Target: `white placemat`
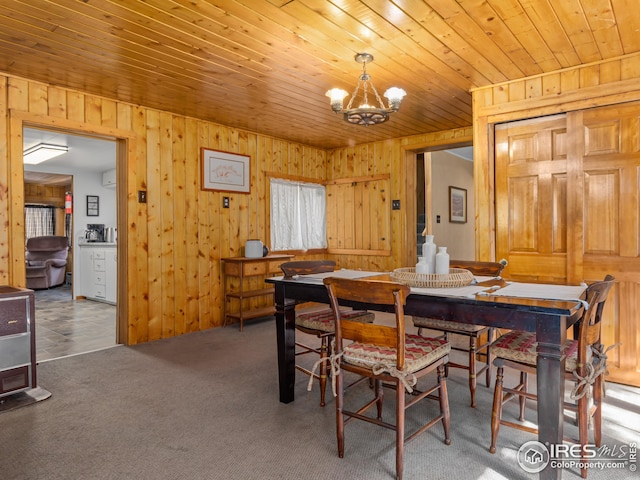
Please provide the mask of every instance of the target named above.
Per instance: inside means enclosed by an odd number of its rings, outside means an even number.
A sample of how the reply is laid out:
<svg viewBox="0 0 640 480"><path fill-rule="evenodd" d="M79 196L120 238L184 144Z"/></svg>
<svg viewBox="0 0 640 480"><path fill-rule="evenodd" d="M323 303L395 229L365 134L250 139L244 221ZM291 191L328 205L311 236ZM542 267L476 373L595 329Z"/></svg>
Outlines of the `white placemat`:
<svg viewBox="0 0 640 480"><path fill-rule="evenodd" d="M513 282L504 287L491 291L489 295L552 300L573 301L586 303L581 297L588 287L585 285L572 286L545 284L523 283Z"/></svg>

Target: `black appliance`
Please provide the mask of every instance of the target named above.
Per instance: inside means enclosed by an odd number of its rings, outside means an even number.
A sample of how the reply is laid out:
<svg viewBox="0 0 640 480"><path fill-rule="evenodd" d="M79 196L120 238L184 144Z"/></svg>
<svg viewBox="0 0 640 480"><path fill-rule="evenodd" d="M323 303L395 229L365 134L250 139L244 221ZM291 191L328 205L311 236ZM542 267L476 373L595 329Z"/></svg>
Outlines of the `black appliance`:
<svg viewBox="0 0 640 480"><path fill-rule="evenodd" d="M105 228L104 224L87 224L86 232L85 237L87 242L104 242L105 240L104 238Z"/></svg>

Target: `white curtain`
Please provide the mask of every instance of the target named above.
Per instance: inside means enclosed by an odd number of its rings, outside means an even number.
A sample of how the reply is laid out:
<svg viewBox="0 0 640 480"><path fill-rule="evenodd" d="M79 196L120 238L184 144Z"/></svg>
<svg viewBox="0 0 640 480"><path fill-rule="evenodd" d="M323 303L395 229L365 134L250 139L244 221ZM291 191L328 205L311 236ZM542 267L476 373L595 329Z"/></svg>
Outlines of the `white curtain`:
<svg viewBox="0 0 640 480"><path fill-rule="evenodd" d="M316 184L290 181L278 179L271 179L270 183L271 197L271 249L275 251L282 250L305 250L315 248L326 248L326 194L324 186Z"/></svg>
<svg viewBox="0 0 640 480"><path fill-rule="evenodd" d="M55 229L55 207L30 205L25 205L25 233L26 239L34 237L54 235Z"/></svg>

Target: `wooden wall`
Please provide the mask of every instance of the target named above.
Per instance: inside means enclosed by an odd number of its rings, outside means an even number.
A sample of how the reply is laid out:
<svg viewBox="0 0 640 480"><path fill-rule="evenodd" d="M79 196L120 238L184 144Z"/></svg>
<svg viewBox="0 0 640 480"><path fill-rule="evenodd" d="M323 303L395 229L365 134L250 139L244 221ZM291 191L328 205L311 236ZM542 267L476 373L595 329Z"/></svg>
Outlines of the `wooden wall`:
<svg viewBox="0 0 640 480"><path fill-rule="evenodd" d="M168 337L221 325L222 299L220 258L241 255L246 238L268 238L265 170L324 180L326 151L185 117L8 76L0 78L0 222L9 228L0 229L0 284L25 285L23 204L22 125L68 130L75 133L118 139L119 229L119 257L126 256L125 269L120 273L118 311L120 318L120 341L132 344ZM251 155L251 194L200 191L200 147ZM147 204L137 202L138 190L147 190ZM222 195L231 197L230 208L222 209Z"/></svg>
<svg viewBox="0 0 640 480"><path fill-rule="evenodd" d="M54 234L65 236L65 212L64 208L65 202L65 193L67 188L63 186L56 186L37 184L24 184L24 202L29 203L55 206L55 217L56 225Z"/></svg>
<svg viewBox="0 0 640 480"><path fill-rule="evenodd" d="M383 271L391 271L396 268L415 265L416 254L415 226L416 214L416 153L426 151L468 145L472 143L472 128L468 127L365 144L333 150L328 155L326 169L327 183L352 180L357 189L363 178L390 175L384 184L381 180L380 187L386 189L383 201L370 205L354 202L356 208L353 217L363 227L362 238L380 237L379 232L384 232L390 236L386 241L391 249L387 251L374 245L368 248L352 249L347 255L330 250L330 258L343 268L360 268L364 270ZM400 210L392 210L391 204L392 200L400 200Z"/></svg>
<svg viewBox="0 0 640 480"><path fill-rule="evenodd" d="M134 344L219 326L222 322L221 258L241 255L247 238L260 238L268 242L268 195L267 174L326 180L377 175L388 177L391 198L406 198L415 179L406 173L412 149L458 142L471 143L471 128L375 143L331 152L199 120L107 99L11 76L0 76L0 222L8 228L0 229L0 284L25 285L24 246L22 128L27 125L117 140L119 258L126 258L119 270L118 293L119 342ZM200 147L222 150L251 156L251 194L200 191ZM407 254L405 237L407 208L399 211L386 210L379 221L389 222L392 234L387 257L368 252L336 255L342 267L388 269L403 265ZM137 192L147 191L147 203L138 203ZM230 208L222 209L222 196L230 196Z"/></svg>

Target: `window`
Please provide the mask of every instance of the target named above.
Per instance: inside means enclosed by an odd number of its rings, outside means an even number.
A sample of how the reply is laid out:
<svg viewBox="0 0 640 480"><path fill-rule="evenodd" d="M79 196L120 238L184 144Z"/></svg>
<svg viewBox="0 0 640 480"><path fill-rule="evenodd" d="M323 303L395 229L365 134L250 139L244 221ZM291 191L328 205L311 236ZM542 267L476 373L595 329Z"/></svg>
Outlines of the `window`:
<svg viewBox="0 0 640 480"><path fill-rule="evenodd" d="M25 221L26 239L34 237L54 235L55 229L55 222L54 207L33 205L25 205Z"/></svg>
<svg viewBox="0 0 640 480"><path fill-rule="evenodd" d="M324 185L271 178L270 182L271 202L271 247L272 251L318 249L327 247L326 234L326 194Z"/></svg>

